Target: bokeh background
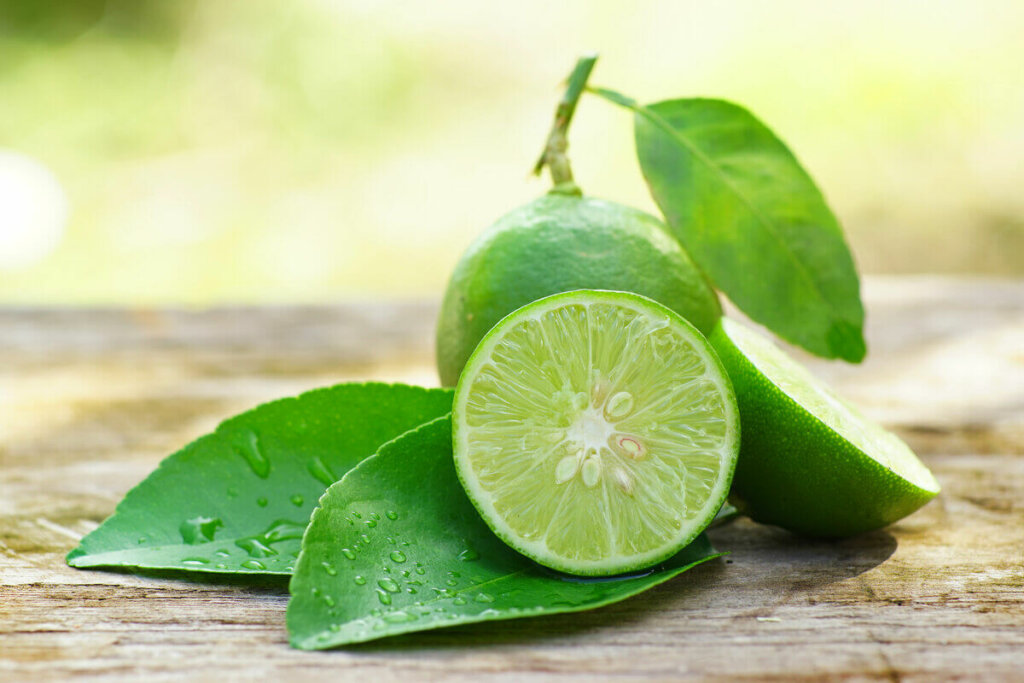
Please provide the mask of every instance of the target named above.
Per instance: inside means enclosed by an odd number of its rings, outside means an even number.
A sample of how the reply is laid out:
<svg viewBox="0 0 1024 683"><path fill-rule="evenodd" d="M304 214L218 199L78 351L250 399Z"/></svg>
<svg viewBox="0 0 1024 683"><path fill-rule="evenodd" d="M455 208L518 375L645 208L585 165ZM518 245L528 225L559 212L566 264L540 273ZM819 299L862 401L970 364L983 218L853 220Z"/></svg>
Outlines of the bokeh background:
<svg viewBox="0 0 1024 683"><path fill-rule="evenodd" d="M500 214L546 190L547 183L527 176L547 131L561 82L580 53L597 49L603 56L591 81L647 100L700 95L730 98L748 106L787 141L821 185L845 226L861 269L869 273L950 272L1003 276L1024 274L1024 4L1018 0L893 2L601 0L482 2L467 0L248 0L239 3L179 0L0 0L0 304L183 304L323 302L353 297L439 297L451 267L470 240ZM569 140L577 178L587 193L652 209L634 159L629 115L591 97L582 102Z"/></svg>

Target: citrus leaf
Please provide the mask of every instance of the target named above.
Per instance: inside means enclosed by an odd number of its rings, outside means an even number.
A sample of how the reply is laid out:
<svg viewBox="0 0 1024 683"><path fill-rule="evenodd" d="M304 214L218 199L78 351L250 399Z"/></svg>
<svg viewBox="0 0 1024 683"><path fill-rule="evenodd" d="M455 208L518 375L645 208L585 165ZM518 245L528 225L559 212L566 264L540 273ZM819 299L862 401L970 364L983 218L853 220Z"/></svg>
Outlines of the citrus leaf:
<svg viewBox="0 0 1024 683"><path fill-rule="evenodd" d="M214 432L202 437L165 459L151 475L127 494L109 519L87 536L66 560L73 567L123 567L251 574L290 574L298 554L301 538L315 503L324 490L386 441L451 410L452 391L395 384L343 384L268 403L223 422Z"/></svg>
<svg viewBox="0 0 1024 683"><path fill-rule="evenodd" d="M328 489L313 515L291 583L287 622L292 646L302 649L323 649L397 634L468 623L584 610L617 602L659 584L700 563L717 556L704 535L661 566L633 576L590 579L567 576L542 567L509 548L490 531L467 498L454 472L450 416L445 416L391 441Z"/></svg>
<svg viewBox="0 0 1024 683"><path fill-rule="evenodd" d="M814 182L785 144L749 111L733 103L712 99L676 99L643 106L617 93L600 89L597 93L634 111L636 148L643 174L655 200L678 239L719 288L749 316L787 340L821 356L859 362L867 352L862 330L864 315L854 263L839 224Z"/></svg>

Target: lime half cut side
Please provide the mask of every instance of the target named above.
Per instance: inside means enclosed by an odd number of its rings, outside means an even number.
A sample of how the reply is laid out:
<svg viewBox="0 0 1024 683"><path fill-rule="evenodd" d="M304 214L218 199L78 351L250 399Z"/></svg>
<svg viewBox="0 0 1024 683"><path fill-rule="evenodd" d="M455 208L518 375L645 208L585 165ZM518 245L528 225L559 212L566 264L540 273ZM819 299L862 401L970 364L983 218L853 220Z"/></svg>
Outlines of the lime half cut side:
<svg viewBox="0 0 1024 683"><path fill-rule="evenodd" d="M470 499L494 532L514 549L550 568L578 575L610 575L641 569L668 558L691 542L711 521L727 496L739 448L739 415L729 378L709 343L694 327L669 309L637 294L581 290L546 297L520 308L500 321L483 339L468 362L458 384L453 409L454 456L457 472Z"/></svg>
<svg viewBox="0 0 1024 683"><path fill-rule="evenodd" d="M886 526L916 510L938 494L939 485L931 473L903 441L848 405L820 380L765 337L735 321L723 318L710 337L734 383L744 428L743 445L733 485L734 500L739 508L757 520L811 536L841 537Z"/></svg>

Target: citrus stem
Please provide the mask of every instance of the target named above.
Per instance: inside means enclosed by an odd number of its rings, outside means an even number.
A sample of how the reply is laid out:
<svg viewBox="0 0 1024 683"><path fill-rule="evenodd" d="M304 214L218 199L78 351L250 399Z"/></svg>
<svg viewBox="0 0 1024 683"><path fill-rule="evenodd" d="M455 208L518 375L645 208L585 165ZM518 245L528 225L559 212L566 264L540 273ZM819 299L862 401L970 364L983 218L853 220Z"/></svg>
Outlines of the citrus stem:
<svg viewBox="0 0 1024 683"><path fill-rule="evenodd" d="M567 153L568 147L567 133L580 97L586 88L586 84L597 60L596 53L580 57L568 78L566 90L557 107L554 121L543 152L534 168L534 174L539 175L544 167L548 168L554 185L552 192L566 194L583 195L575 183Z"/></svg>

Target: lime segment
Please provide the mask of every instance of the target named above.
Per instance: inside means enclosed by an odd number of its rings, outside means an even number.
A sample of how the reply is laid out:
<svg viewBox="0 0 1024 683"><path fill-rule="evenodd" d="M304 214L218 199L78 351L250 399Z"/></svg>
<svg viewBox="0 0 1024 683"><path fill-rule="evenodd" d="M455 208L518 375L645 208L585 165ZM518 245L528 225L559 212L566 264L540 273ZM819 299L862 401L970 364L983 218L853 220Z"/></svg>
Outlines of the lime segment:
<svg viewBox="0 0 1024 683"><path fill-rule="evenodd" d="M617 292L579 291L546 297L508 315L486 336L469 361L456 391L453 425L456 469L470 498L495 533L518 551L551 568L582 575L614 574L645 567L671 556L698 535L710 522L726 497L739 447L738 414L730 382L710 345L692 326L670 310L642 296Z"/></svg>
<svg viewBox="0 0 1024 683"><path fill-rule="evenodd" d="M766 338L735 321L723 318L710 338L734 382L744 427L744 441L732 490L739 506L754 519L813 536L840 537L885 526L916 510L937 494L940 486L931 473L904 442L845 403L832 390Z"/></svg>

